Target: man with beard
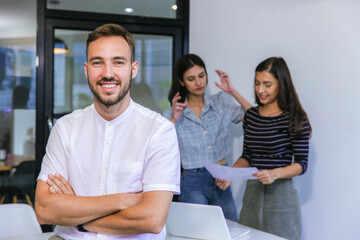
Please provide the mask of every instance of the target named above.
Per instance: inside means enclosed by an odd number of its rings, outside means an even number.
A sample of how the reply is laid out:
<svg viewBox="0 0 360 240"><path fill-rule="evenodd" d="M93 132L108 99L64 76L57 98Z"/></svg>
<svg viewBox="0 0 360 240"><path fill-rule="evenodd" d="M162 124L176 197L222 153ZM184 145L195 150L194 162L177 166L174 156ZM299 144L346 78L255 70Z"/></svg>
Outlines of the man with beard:
<svg viewBox="0 0 360 240"><path fill-rule="evenodd" d="M174 125L160 115L132 101L130 97L130 80L136 76L139 64L134 60L134 37L124 28L115 24L106 24L94 30L88 37L86 50L87 61L84 65L85 74L94 97L94 104L84 109L76 111L59 119L51 132L37 183L35 208L38 220L42 224L55 224L55 235L60 239L165 239L166 232L164 226L173 194L179 194L180 169L178 144Z"/></svg>

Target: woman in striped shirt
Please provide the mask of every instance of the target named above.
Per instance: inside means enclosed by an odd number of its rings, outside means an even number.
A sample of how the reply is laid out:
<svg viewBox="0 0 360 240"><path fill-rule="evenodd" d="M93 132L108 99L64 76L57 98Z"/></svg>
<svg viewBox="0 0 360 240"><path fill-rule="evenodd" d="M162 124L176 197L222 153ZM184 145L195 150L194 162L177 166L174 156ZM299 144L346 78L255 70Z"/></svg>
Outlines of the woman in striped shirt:
<svg viewBox="0 0 360 240"><path fill-rule="evenodd" d="M291 78L290 72L283 58L272 57L261 62L257 67L255 73L255 96L258 106L250 108L245 115L243 127L244 131L244 137L243 154L232 167L256 167L260 170L254 174L259 180L248 180L243 200L243 207L240 213L240 223L246 225L290 239L300 239L301 231L301 220L300 207L297 192L293 185L292 177L305 173L308 163L309 141L311 134L311 126L307 116L300 103ZM219 188L226 189L230 182L218 180Z"/></svg>

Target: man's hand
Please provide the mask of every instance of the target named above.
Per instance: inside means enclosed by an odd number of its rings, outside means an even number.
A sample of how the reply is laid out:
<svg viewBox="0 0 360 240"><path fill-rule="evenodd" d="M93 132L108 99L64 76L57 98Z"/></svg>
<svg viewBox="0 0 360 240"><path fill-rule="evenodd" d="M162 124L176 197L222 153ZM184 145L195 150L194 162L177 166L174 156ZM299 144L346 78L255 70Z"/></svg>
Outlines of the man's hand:
<svg viewBox="0 0 360 240"><path fill-rule="evenodd" d="M61 175L57 173L55 175L49 174L48 177L47 184L49 185L49 189L50 193L57 194L65 194L76 195L73 189L68 181ZM143 194L141 193L121 193L123 194L118 194L121 199L122 199L121 204L121 210L134 206L135 206L142 200Z"/></svg>
<svg viewBox="0 0 360 240"><path fill-rule="evenodd" d="M60 175L61 174L56 173L55 175L49 174L48 177L47 183L49 186L49 191L52 193L63 194L67 194L76 195L73 189L67 180Z"/></svg>

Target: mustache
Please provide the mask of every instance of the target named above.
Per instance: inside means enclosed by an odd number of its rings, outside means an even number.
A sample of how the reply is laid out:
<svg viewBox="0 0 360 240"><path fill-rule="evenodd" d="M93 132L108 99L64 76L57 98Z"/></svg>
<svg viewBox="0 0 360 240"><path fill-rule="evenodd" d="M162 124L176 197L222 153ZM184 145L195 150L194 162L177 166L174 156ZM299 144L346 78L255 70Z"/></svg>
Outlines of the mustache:
<svg viewBox="0 0 360 240"><path fill-rule="evenodd" d="M102 78L100 79L102 80L98 80L97 83L97 84L110 83L108 82L114 83L114 82L118 84L121 84L121 81L118 80L113 77L107 78L108 77L104 77Z"/></svg>
<svg viewBox="0 0 360 240"><path fill-rule="evenodd" d="M115 81L114 77L108 78L104 77L100 80L103 81L107 82L114 81Z"/></svg>

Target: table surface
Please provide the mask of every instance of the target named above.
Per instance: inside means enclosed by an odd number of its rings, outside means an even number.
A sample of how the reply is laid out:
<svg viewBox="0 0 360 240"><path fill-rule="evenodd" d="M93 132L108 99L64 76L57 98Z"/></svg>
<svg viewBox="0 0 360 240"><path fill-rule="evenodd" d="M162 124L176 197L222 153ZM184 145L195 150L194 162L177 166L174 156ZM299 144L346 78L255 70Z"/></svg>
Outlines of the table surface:
<svg viewBox="0 0 360 240"><path fill-rule="evenodd" d="M14 167L11 166L0 164L0 171L9 171Z"/></svg>
<svg viewBox="0 0 360 240"><path fill-rule="evenodd" d="M11 155L5 160L1 160L0 163L0 171L8 171L12 169L21 163L21 162L29 160L35 160L35 156L33 155L28 156L26 155Z"/></svg>
<svg viewBox="0 0 360 240"><path fill-rule="evenodd" d="M240 238L239 240L265 240L263 239L270 240L284 240L284 238L279 237L262 231L245 226L232 221L226 220L229 227L238 227L247 228L251 230L252 231L248 234ZM36 234L34 235L20 236L14 237L0 238L0 240L25 240L23 239L30 240L46 240L51 236L54 234L51 232L49 233ZM192 240L189 238L184 238L172 236L167 235L166 240Z"/></svg>
<svg viewBox="0 0 360 240"><path fill-rule="evenodd" d="M235 228L238 227L249 229L251 230L250 233L238 239L239 240L262 240L266 239L267 240L287 240L278 236L261 231L244 225L238 224L237 222L229 221L231 220L226 220L228 226L231 227ZM185 238L172 236L168 235L166 238L166 240L189 240L192 238Z"/></svg>

